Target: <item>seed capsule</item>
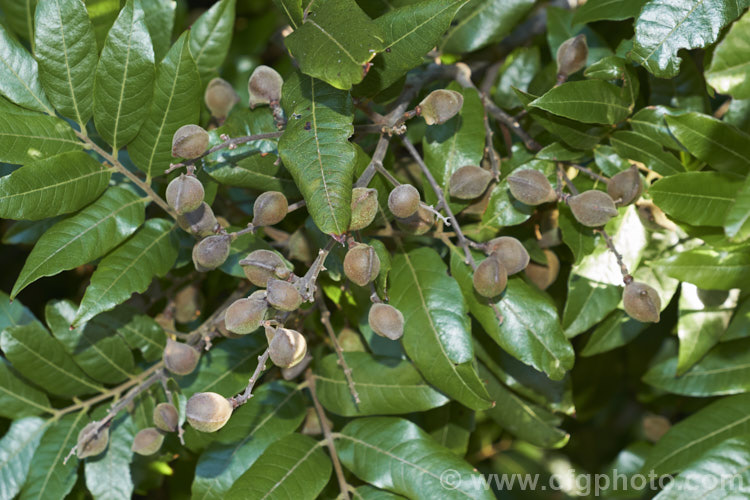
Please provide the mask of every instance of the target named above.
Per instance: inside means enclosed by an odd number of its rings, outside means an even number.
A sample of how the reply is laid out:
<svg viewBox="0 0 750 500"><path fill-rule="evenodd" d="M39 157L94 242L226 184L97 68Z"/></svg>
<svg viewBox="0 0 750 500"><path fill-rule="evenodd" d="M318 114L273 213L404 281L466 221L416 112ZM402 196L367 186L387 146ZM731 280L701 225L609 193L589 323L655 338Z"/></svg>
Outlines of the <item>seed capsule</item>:
<svg viewBox="0 0 750 500"><path fill-rule="evenodd" d="M507 283L507 272L503 264L496 254L492 254L478 265L473 277L473 284L474 288L481 296L489 298L494 297L500 294L505 290Z"/></svg>
<svg viewBox="0 0 750 500"><path fill-rule="evenodd" d="M576 220L585 226L590 227L600 227L607 223L610 219L618 214L616 207L611 197L607 194L601 191L593 190L589 190L568 199L568 203Z"/></svg>
<svg viewBox="0 0 750 500"><path fill-rule="evenodd" d="M248 85L249 95L249 102L251 109L260 104L267 104L280 101L283 83L283 79L280 74L273 69L265 65L261 65L256 67L249 79Z"/></svg>
<svg viewBox="0 0 750 500"><path fill-rule="evenodd" d="M109 433L109 428L105 426L92 438L86 442L86 438L87 434L96 428L98 424L97 422L92 422L88 424L79 432L77 441L76 452L78 458L83 459L92 456L100 455L106 448L108 443Z"/></svg>
<svg viewBox="0 0 750 500"><path fill-rule="evenodd" d="M654 231L666 230L671 231L676 231L677 227L666 215L663 211L649 200L644 200L642 199L636 203L637 212L640 219L645 228Z"/></svg>
<svg viewBox="0 0 750 500"><path fill-rule="evenodd" d="M525 269L531 260L527 251L520 241L515 238L507 236L502 236L489 241L486 245L486 251L490 254L495 254L500 260L505 268L508 275L513 275Z"/></svg>
<svg viewBox="0 0 750 500"><path fill-rule="evenodd" d="M219 394L212 392L197 393L190 397L186 406L186 417L189 424L198 431L203 432L214 432L223 427L232 415L233 407L229 400Z"/></svg>
<svg viewBox="0 0 750 500"><path fill-rule="evenodd" d="M152 419L155 427L166 432L175 432L179 423L179 414L177 409L173 404L167 403L159 403L154 409Z"/></svg>
<svg viewBox="0 0 750 500"><path fill-rule="evenodd" d="M172 144L172 156L177 158L194 159L199 157L208 149L209 141L209 134L200 126L191 124L180 127L174 134Z"/></svg>
<svg viewBox="0 0 750 500"><path fill-rule="evenodd" d="M231 239L228 235L213 235L205 238L196 244L193 248L192 256L196 271L203 272L215 269L224 263L229 256Z"/></svg>
<svg viewBox="0 0 750 500"><path fill-rule="evenodd" d="M293 311L299 308L303 301L302 296L294 285L286 281L273 279L269 279L267 285L267 300L269 304L277 310L286 311Z"/></svg>
<svg viewBox="0 0 750 500"><path fill-rule="evenodd" d="M351 281L360 286L365 286L374 280L378 275L380 271L380 261L373 247L363 244L357 244L348 250L344 260L343 266L345 274Z"/></svg>
<svg viewBox="0 0 750 500"><path fill-rule="evenodd" d="M261 323L265 318L268 307L266 300L261 300L250 298L244 298L236 301L227 308L225 315L225 325L228 330L237 334L247 334L251 333L260 327Z"/></svg>
<svg viewBox="0 0 750 500"><path fill-rule="evenodd" d="M607 191L609 195L615 202L616 206L626 206L636 201L641 195L643 191L643 182L636 166L630 168L613 176L607 186Z"/></svg>
<svg viewBox="0 0 750 500"><path fill-rule="evenodd" d="M274 191L268 191L263 193L255 200L253 212L253 225L256 227L268 226L276 224L284 219L288 210L288 202L286 198L282 193Z"/></svg>
<svg viewBox="0 0 750 500"><path fill-rule="evenodd" d="M461 110L463 103L463 95L455 91L443 89L439 89L432 92L423 100L419 103L420 112L428 125L441 124L447 121L456 115Z"/></svg>
<svg viewBox="0 0 750 500"><path fill-rule="evenodd" d="M547 264L545 265L539 264L531 261L526 268L525 273L529 280L541 290L545 290L555 282L559 273L560 263L558 258L555 253L550 250L545 249L544 253L547 259Z"/></svg>
<svg viewBox="0 0 750 500"><path fill-rule="evenodd" d="M186 214L177 216L178 225L185 231L198 238L202 238L214 234L217 230L219 226L218 222L211 208L207 203L203 202L197 209Z"/></svg>
<svg viewBox="0 0 750 500"><path fill-rule="evenodd" d="M140 430L135 437L131 449L134 452L140 455L147 456L156 453L161 447L164 440L164 436L158 429L151 427Z"/></svg>
<svg viewBox="0 0 750 500"><path fill-rule="evenodd" d="M180 176L172 180L167 187L166 192L166 200L169 206L175 210L178 214L184 214L196 210L202 204L204 197L204 189L202 184L195 176L182 174Z"/></svg>
<svg viewBox="0 0 750 500"><path fill-rule="evenodd" d="M193 372L197 365L200 359L200 352L188 345L168 338L163 355L163 360L166 368L171 372L177 375L187 375Z"/></svg>
<svg viewBox="0 0 750 500"><path fill-rule="evenodd" d="M393 340L397 340L402 337L404 330L404 318L402 313L398 309L388 304L376 303L372 305L368 314L368 322L371 329L378 335Z"/></svg>
<svg viewBox="0 0 750 500"><path fill-rule="evenodd" d="M623 294L623 302L624 308L627 314L634 319L641 322L658 322L660 318L661 301L658 294L655 289L648 285L640 282L633 281L625 286Z"/></svg>
<svg viewBox="0 0 750 500"><path fill-rule="evenodd" d="M507 179L511 193L515 198L525 204L534 206L549 202L555 201L557 196L552 186L546 176L537 170L527 169L514 171Z"/></svg>
<svg viewBox="0 0 750 500"><path fill-rule="evenodd" d="M367 350L359 333L353 329L345 327L341 331L338 336L338 341L341 347L344 352L366 352Z"/></svg>
<svg viewBox="0 0 750 500"><path fill-rule="evenodd" d="M410 217L416 213L420 206L420 197L419 193L415 187L409 184L403 184L396 187L390 192L388 200L388 207L395 217L403 219Z"/></svg>
<svg viewBox="0 0 750 500"><path fill-rule="evenodd" d="M351 221L349 227L350 231L360 230L370 225L377 214L378 210L377 189L357 187L353 189L351 205Z"/></svg>
<svg viewBox="0 0 750 500"><path fill-rule="evenodd" d="M253 251L244 259L239 262L246 276L251 283L259 287L266 287L269 279L273 278L286 279L290 276L291 272L286 266L281 257L273 251L260 249Z"/></svg>
<svg viewBox="0 0 750 500"><path fill-rule="evenodd" d="M207 107L213 116L218 119L225 119L233 108L240 100L237 94L230 83L223 79L216 77L209 82L204 95L204 99Z"/></svg>
<svg viewBox="0 0 750 500"><path fill-rule="evenodd" d="M406 231L410 232L415 235L422 235L429 231L432 227L435 221L435 217L434 213L422 206L420 206L416 213L409 217L404 219L398 218L396 220L401 227Z"/></svg>
<svg viewBox="0 0 750 500"><path fill-rule="evenodd" d="M475 166L464 166L455 171L452 175L449 182L449 193L452 197L465 200L475 199L483 194L492 179L492 175L488 170Z"/></svg>
<svg viewBox="0 0 750 500"><path fill-rule="evenodd" d="M588 55L588 48L585 34L582 34L567 40L561 44L558 50L557 55L558 75L568 76L580 70L585 66Z"/></svg>
<svg viewBox="0 0 750 500"><path fill-rule="evenodd" d="M197 318L203 300L198 287L193 285L188 285L182 289L175 295L174 302L174 319L179 323L188 323Z"/></svg>
<svg viewBox="0 0 750 500"><path fill-rule="evenodd" d="M271 332L272 337L269 343L269 357L274 364L282 368L290 368L301 362L305 356L307 349L305 338L298 332L294 330L282 328L271 329L270 327L265 330L268 337Z"/></svg>

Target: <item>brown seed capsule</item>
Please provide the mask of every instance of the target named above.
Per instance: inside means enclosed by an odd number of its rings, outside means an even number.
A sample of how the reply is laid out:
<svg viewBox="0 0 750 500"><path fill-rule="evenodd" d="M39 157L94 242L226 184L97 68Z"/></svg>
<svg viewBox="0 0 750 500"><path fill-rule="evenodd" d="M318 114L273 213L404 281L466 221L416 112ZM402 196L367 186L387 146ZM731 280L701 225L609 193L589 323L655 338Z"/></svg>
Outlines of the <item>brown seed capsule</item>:
<svg viewBox="0 0 750 500"><path fill-rule="evenodd" d="M177 409L173 404L167 403L159 403L154 409L152 419L155 427L166 432L175 432L179 423L179 414Z"/></svg>
<svg viewBox="0 0 750 500"><path fill-rule="evenodd" d="M696 292L699 299L705 307L718 307L722 305L729 297L731 291L725 290L713 290L697 288Z"/></svg>
<svg viewBox="0 0 750 500"><path fill-rule="evenodd" d="M525 269L529 263L530 258L527 251L520 241L515 238L507 236L503 236L491 240L485 244L487 253L496 255L500 260L505 268L508 275L513 275Z"/></svg>
<svg viewBox="0 0 750 500"><path fill-rule="evenodd" d="M288 258L291 260L298 260L303 262L308 265L313 261L313 248L303 228L297 228L290 236L287 242L288 254Z"/></svg>
<svg viewBox="0 0 750 500"><path fill-rule="evenodd" d="M643 182L636 166L634 165L629 169L621 172L612 177L607 186L607 191L609 195L615 202L616 206L626 206L636 201L641 195L643 191Z"/></svg>
<svg viewBox="0 0 750 500"><path fill-rule="evenodd" d="M167 187L165 197L169 206L174 209L176 213L183 214L194 211L202 204L204 197L204 189L202 184L195 176L182 174L172 180Z"/></svg>
<svg viewBox="0 0 750 500"><path fill-rule="evenodd" d="M182 289L175 295L174 302L175 307L174 312L174 318L179 323L188 323L197 318L199 310L203 301L198 287L194 285L188 285Z"/></svg>
<svg viewBox="0 0 750 500"><path fill-rule="evenodd" d="M141 430L137 433L132 444L131 449L134 452L140 455L147 456L154 454L161 448L164 440L164 435L157 429L153 427L149 427Z"/></svg>
<svg viewBox="0 0 750 500"><path fill-rule="evenodd" d="M558 50L557 55L558 75L563 75L566 77L580 70L585 66L588 55L588 48L585 34L582 34L567 40L561 44Z"/></svg>
<svg viewBox="0 0 750 500"><path fill-rule="evenodd" d="M274 364L282 368L290 368L296 365L302 361L307 351L306 341L302 334L294 330L282 328L271 329L267 328L267 337L270 329L273 335L269 343L269 357Z"/></svg>
<svg viewBox="0 0 750 500"><path fill-rule="evenodd" d="M552 186L546 176L537 170L527 169L515 171L507 178L511 194L518 200L525 204L533 206L555 201L557 196Z"/></svg>
<svg viewBox="0 0 750 500"><path fill-rule="evenodd" d="M225 313L225 325L228 330L237 334L248 334L258 329L265 318L268 307L266 300L261 300L250 298L243 298L235 301L228 307Z"/></svg>
<svg viewBox="0 0 750 500"><path fill-rule="evenodd" d="M218 119L225 119L233 108L240 100L238 95L235 91L230 83L223 79L216 77L209 82L204 95L204 99L207 107L213 116Z"/></svg>
<svg viewBox="0 0 750 500"><path fill-rule="evenodd" d="M163 360L166 368L171 372L178 375L187 375L193 372L197 365L200 359L200 352L188 345L168 338L163 355Z"/></svg>
<svg viewBox="0 0 750 500"><path fill-rule="evenodd" d="M368 314L368 322L371 329L378 335L393 340L397 340L403 336L404 330L404 318L402 313L398 309L388 304L376 303L372 305Z"/></svg>
<svg viewBox="0 0 750 500"><path fill-rule="evenodd" d="M86 440L86 436L98 426L98 422L92 422L88 424L79 432L77 441L76 452L78 458L83 459L92 456L100 455L106 448L108 443L109 433L109 428L106 426L100 429L98 433L89 440Z"/></svg>
<svg viewBox="0 0 750 500"><path fill-rule="evenodd" d="M267 300L269 304L277 310L286 311L293 311L299 308L303 301L301 294L293 284L286 281L273 279L269 279L267 283Z"/></svg>
<svg viewBox="0 0 750 500"><path fill-rule="evenodd" d="M555 253L550 250L544 249L544 253L547 259L547 264L545 265L539 264L531 261L526 268L525 273L528 279L540 289L545 290L555 282L559 273L560 267L560 263L558 258Z"/></svg>
<svg viewBox="0 0 750 500"><path fill-rule="evenodd" d="M671 428L671 423L665 416L649 414L643 417L642 422L642 426L644 435L647 440L655 443L661 439Z"/></svg>
<svg viewBox="0 0 750 500"><path fill-rule="evenodd" d="M193 248L192 256L196 271L203 272L215 269L224 263L229 256L231 239L228 235L213 235L205 238L196 244Z"/></svg>
<svg viewBox="0 0 750 500"><path fill-rule="evenodd" d="M211 208L207 203L203 202L197 209L186 214L177 216L178 225L185 231L198 238L202 238L214 234L217 230L219 226L216 218Z"/></svg>
<svg viewBox="0 0 750 500"><path fill-rule="evenodd" d="M625 286L623 294L623 302L624 308L627 314L634 319L641 322L658 322L660 318L661 301L658 294L655 289L648 285L640 282L633 281Z"/></svg>
<svg viewBox="0 0 750 500"><path fill-rule="evenodd" d="M420 197L419 193L415 187L409 184L403 184L394 188L390 193L388 199L388 207L395 217L403 219L410 217L416 213L420 206Z"/></svg>
<svg viewBox="0 0 750 500"><path fill-rule="evenodd" d="M420 113L423 117L427 125L441 124L447 121L459 113L463 104L463 95L455 91L443 89L439 89L432 92L423 100L419 104Z"/></svg>
<svg viewBox="0 0 750 500"><path fill-rule="evenodd" d="M496 254L492 254L480 263L474 273L473 280L473 286L477 293L484 297L490 298L499 295L505 290L507 283L507 272L503 264Z"/></svg>
<svg viewBox="0 0 750 500"><path fill-rule="evenodd" d="M345 256L343 265L345 276L359 286L365 286L374 280L378 275L380 271L380 261L373 247L365 244L357 244L349 249Z"/></svg>
<svg viewBox="0 0 750 500"><path fill-rule="evenodd" d="M351 205L351 219L349 227L350 231L360 230L370 225L377 214L378 208L377 189L357 187L353 189Z"/></svg>
<svg viewBox="0 0 750 500"><path fill-rule="evenodd" d="M273 69L265 65L261 65L256 67L249 79L248 85L249 95L249 102L251 109L260 104L267 104L280 101L281 97L283 83L283 79L280 74Z"/></svg>
<svg viewBox="0 0 750 500"><path fill-rule="evenodd" d="M587 227L600 227L607 223L610 219L618 214L616 207L611 197L607 194L601 191L595 190L589 190L568 199L568 203L574 216L578 222Z"/></svg>
<svg viewBox="0 0 750 500"><path fill-rule="evenodd" d="M268 226L276 224L284 219L288 210L288 202L286 198L281 192L272 191L268 191L263 193L255 200L253 212L253 225L256 227Z"/></svg>
<svg viewBox="0 0 750 500"><path fill-rule="evenodd" d="M191 124L180 127L174 134L172 144L172 156L177 158L194 159L199 157L208 149L209 141L209 134L200 126Z"/></svg>
<svg viewBox="0 0 750 500"><path fill-rule="evenodd" d="M492 179L492 175L488 170L475 166L464 166L456 170L452 175L449 182L449 195L455 198L466 200L475 199L483 194Z"/></svg>
<svg viewBox="0 0 750 500"><path fill-rule="evenodd" d="M396 220L399 225L405 230L415 235L422 235L429 231L432 227L435 221L435 214L423 206L420 206L416 213L409 217L404 219L398 218Z"/></svg>
<svg viewBox="0 0 750 500"><path fill-rule="evenodd" d="M259 287L266 287L269 279L273 278L284 279L288 278L292 272L286 266L282 258L276 253L272 251L262 249L251 252L246 258L241 260L240 263L246 276L251 283Z"/></svg>
<svg viewBox="0 0 750 500"><path fill-rule="evenodd" d="M203 432L214 432L223 427L232 415L233 407L229 400L219 394L212 392L197 393L190 397L186 406L186 417L189 424L198 431Z"/></svg>

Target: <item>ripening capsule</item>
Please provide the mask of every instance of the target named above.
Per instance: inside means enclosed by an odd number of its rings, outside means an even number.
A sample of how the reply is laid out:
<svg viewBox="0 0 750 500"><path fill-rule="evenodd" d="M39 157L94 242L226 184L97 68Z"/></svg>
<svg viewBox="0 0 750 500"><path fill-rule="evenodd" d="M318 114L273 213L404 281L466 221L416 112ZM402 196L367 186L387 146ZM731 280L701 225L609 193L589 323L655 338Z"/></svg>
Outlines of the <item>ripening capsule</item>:
<svg viewBox="0 0 750 500"><path fill-rule="evenodd" d="M176 213L181 215L195 210L199 208L203 202L204 196L204 189L202 184L194 175L188 175L182 174L172 180L167 187L165 195L168 205L175 210Z"/></svg>
<svg viewBox="0 0 750 500"><path fill-rule="evenodd" d="M557 55L558 75L568 76L580 70L585 66L588 55L588 48L585 34L581 34L563 42L558 49Z"/></svg>
<svg viewBox="0 0 750 500"><path fill-rule="evenodd" d="M511 193L515 198L525 204L534 206L549 202L555 201L557 196L552 186L546 176L537 170L527 169L514 171L507 179Z"/></svg>
<svg viewBox="0 0 750 500"><path fill-rule="evenodd" d="M507 236L503 236L491 240L486 243L486 250L488 254L495 254L500 260L505 268L507 275L513 275L525 269L529 263L530 257L527 251L520 241L515 238Z"/></svg>
<svg viewBox="0 0 750 500"><path fill-rule="evenodd" d="M233 407L229 400L219 394L212 392L197 393L190 397L186 406L186 417L189 424L198 431L203 432L214 432L223 427L232 415Z"/></svg>
<svg viewBox="0 0 750 500"><path fill-rule="evenodd" d="M185 231L198 238L203 238L211 235L215 233L219 226L218 222L211 208L207 203L203 202L197 209L186 214L177 216L178 225Z"/></svg>
<svg viewBox="0 0 750 500"><path fill-rule="evenodd" d="M470 165L464 166L456 170L452 175L449 182L449 195L457 199L468 200L475 199L483 194L492 179L492 175L489 171L477 166Z"/></svg>
<svg viewBox="0 0 750 500"><path fill-rule="evenodd" d="M258 65L251 75L248 82L249 98L249 102L251 109L260 104L267 104L280 101L281 97L283 82L281 75L272 68L264 65Z"/></svg>
<svg viewBox="0 0 750 500"><path fill-rule="evenodd" d="M196 271L203 272L215 269L222 265L229 256L231 239L228 235L213 235L205 238L196 244L193 248L192 256Z"/></svg>
<svg viewBox="0 0 750 500"><path fill-rule="evenodd" d="M154 409L152 419L155 427L166 432L175 432L179 423L179 416L177 408L172 403L159 403Z"/></svg>
<svg viewBox="0 0 750 500"><path fill-rule="evenodd" d="M613 200L608 194L597 190L590 190L569 198L568 203L575 218L583 225L589 227L600 227L607 223L610 219L618 214Z"/></svg>
<svg viewBox="0 0 750 500"><path fill-rule="evenodd" d="M377 214L378 208L377 190L372 188L357 187L352 190L351 213L351 219L349 227L350 231L360 230L370 225Z"/></svg>
<svg viewBox="0 0 750 500"><path fill-rule="evenodd" d="M257 227L268 226L276 224L284 219L288 210L288 202L286 198L281 192L273 191L268 191L261 194L255 201L253 211L253 226Z"/></svg>
<svg viewBox="0 0 750 500"><path fill-rule="evenodd" d="M248 334L258 329L265 318L268 307L267 300L251 298L243 298L235 301L228 307L225 313L225 327L231 332L238 334Z"/></svg>
<svg viewBox="0 0 750 500"><path fill-rule="evenodd" d="M620 172L611 178L607 186L607 191L610 196L615 202L616 206L626 206L636 201L641 195L643 191L643 182L636 166L634 164L630 169Z"/></svg>
<svg viewBox="0 0 750 500"><path fill-rule="evenodd" d="M547 261L546 265L539 264L531 261L526 268L525 273L529 280L541 290L545 290L554 283L558 276L560 267L559 259L553 251L547 249L543 250Z"/></svg>
<svg viewBox="0 0 750 500"><path fill-rule="evenodd" d="M168 338L163 354L163 359L166 369L177 375L187 375L193 372L200 360L200 352L188 345Z"/></svg>
<svg viewBox="0 0 750 500"><path fill-rule="evenodd" d="M306 341L302 334L294 330L283 328L274 328L266 327L266 333L267 337L271 337L269 344L269 357L274 364L282 368L290 368L296 365L302 361L307 351Z"/></svg>
<svg viewBox="0 0 750 500"><path fill-rule="evenodd" d="M378 335L393 340L401 338L404 332L404 318L402 313L398 309L388 304L376 303L372 305L368 314L368 322L371 329Z"/></svg>
<svg viewBox="0 0 750 500"><path fill-rule="evenodd" d="M424 118L427 125L442 124L458 114L462 107L464 98L462 94L453 90L439 89L432 92L423 100L419 104L420 113Z"/></svg>
<svg viewBox="0 0 750 500"><path fill-rule="evenodd" d="M496 254L492 254L480 263L474 273L473 280L473 285L478 294L484 297L490 298L499 295L505 290L507 283L507 272L503 264Z"/></svg>
<svg viewBox="0 0 750 500"><path fill-rule="evenodd" d="M299 308L303 301L301 294L293 284L289 282L275 279L269 279L267 283L267 302L273 307L278 310L285 311L293 311Z"/></svg>
<svg viewBox="0 0 750 500"><path fill-rule="evenodd" d="M174 133L172 144L172 156L177 158L194 159L199 157L208 149L209 141L209 135L203 128L197 125L190 124L181 127Z"/></svg>
<svg viewBox="0 0 750 500"><path fill-rule="evenodd" d="M659 322L660 316L661 302L658 294L654 288L644 283L633 281L626 285L623 294L623 302L624 308L627 314L634 319L641 322Z"/></svg>
<svg viewBox="0 0 750 500"><path fill-rule="evenodd" d="M380 259L372 246L361 244L357 244L348 250L345 256L343 265L345 276L359 286L365 286L374 280L378 275L380 271Z"/></svg>
<svg viewBox="0 0 750 500"><path fill-rule="evenodd" d="M133 441L131 448L132 451L140 455L147 456L154 454L161 448L164 440L164 434L154 427L149 427L141 430L137 433Z"/></svg>
<svg viewBox="0 0 750 500"><path fill-rule="evenodd" d="M430 230L435 222L435 214L423 206L420 206L416 213L409 217L405 218L397 218L396 221L405 230L415 235L420 235L424 234Z"/></svg>
<svg viewBox="0 0 750 500"><path fill-rule="evenodd" d="M261 249L251 252L245 259L241 259L240 263L246 276L251 283L259 287L266 287L270 278L286 279L290 276L291 272L286 266L282 258L276 253L269 250Z"/></svg>
<svg viewBox="0 0 750 500"><path fill-rule="evenodd" d="M415 187L409 184L402 184L394 188L390 193L388 199L388 207L395 217L403 219L410 217L416 213L420 206L420 197L419 193Z"/></svg>
<svg viewBox="0 0 750 500"><path fill-rule="evenodd" d="M107 447L109 435L109 428L106 426L100 429L98 433L91 439L84 443L84 441L87 434L98 426L98 422L92 422L88 424L79 432L77 440L76 453L78 458L82 459L102 453Z"/></svg>
<svg viewBox="0 0 750 500"><path fill-rule="evenodd" d="M204 94L204 98L206 105L212 116L220 120L226 118L232 109L240 100L238 95L235 91L231 84L222 78L216 77L209 82Z"/></svg>

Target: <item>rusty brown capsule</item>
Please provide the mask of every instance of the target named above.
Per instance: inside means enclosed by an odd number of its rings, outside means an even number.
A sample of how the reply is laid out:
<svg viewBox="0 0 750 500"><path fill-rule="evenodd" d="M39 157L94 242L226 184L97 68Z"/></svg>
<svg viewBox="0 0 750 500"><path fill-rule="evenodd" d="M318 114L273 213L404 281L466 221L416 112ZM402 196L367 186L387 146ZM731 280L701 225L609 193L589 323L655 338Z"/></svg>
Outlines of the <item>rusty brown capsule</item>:
<svg viewBox="0 0 750 500"><path fill-rule="evenodd" d="M98 422L91 422L84 427L78 434L76 449L76 454L79 459L83 459L92 456L100 455L106 448L108 443L109 433L109 428L106 426L102 427L96 434L88 438L89 433L95 430L99 424Z"/></svg>
<svg viewBox="0 0 750 500"><path fill-rule="evenodd" d="M621 172L613 176L607 185L607 191L609 195L614 201L617 206L626 206L636 201L641 195L643 191L643 182L636 166L634 165L629 169Z"/></svg>
<svg viewBox="0 0 750 500"><path fill-rule="evenodd" d="M286 216L288 209L288 203L287 199L281 192L273 191L268 191L261 194L254 202L253 217L252 223L256 227L268 226L276 224L282 221Z"/></svg>
<svg viewBox="0 0 750 500"><path fill-rule="evenodd" d="M227 235L213 235L205 238L194 245L192 255L195 269L200 272L204 272L215 269L223 264L229 256L230 250L231 238Z"/></svg>
<svg viewBox="0 0 750 500"><path fill-rule="evenodd" d="M409 184L402 184L394 188L390 193L388 199L388 205L389 209L394 216L402 219L410 217L416 213L420 206L420 195L417 189L413 186Z"/></svg>
<svg viewBox="0 0 750 500"><path fill-rule="evenodd" d="M276 309L282 311L293 311L299 308L303 301L301 294L293 284L289 282L275 279L269 279L267 285L267 294L266 299L269 304Z"/></svg>
<svg viewBox="0 0 750 500"><path fill-rule="evenodd" d="M474 288L479 295L489 298L500 295L505 289L507 284L507 272L503 264L496 254L492 254L480 263L474 273L473 280L473 284Z"/></svg>
<svg viewBox="0 0 750 500"><path fill-rule="evenodd" d="M351 218L349 230L352 231L363 229L371 224L378 212L378 207L377 190L372 188L357 187L353 189L351 205Z"/></svg>
<svg viewBox="0 0 750 500"><path fill-rule="evenodd" d="M557 196L549 181L546 176L537 170L527 169L515 171L507 178L511 194L518 200L525 204L533 206L555 201Z"/></svg>
<svg viewBox="0 0 750 500"><path fill-rule="evenodd" d="M208 84L204 96L204 101L212 116L220 120L225 119L233 108L240 100L238 95L235 91L231 84L222 78L216 77L211 80Z"/></svg>
<svg viewBox="0 0 750 500"><path fill-rule="evenodd" d="M419 103L420 112L427 125L442 124L458 114L462 107L464 98L462 94L452 90L440 89L432 92Z"/></svg>
<svg viewBox="0 0 750 500"><path fill-rule="evenodd" d="M182 215L193 211L199 208L203 202L204 196L204 189L202 184L194 175L188 175L182 174L170 182L167 187L165 195L168 205L175 210L176 213Z"/></svg>
<svg viewBox="0 0 750 500"><path fill-rule="evenodd" d="M211 208L207 203L203 202L197 209L186 214L177 216L177 223L183 230L198 238L203 238L212 235L218 230L219 226L218 222Z"/></svg>
<svg viewBox="0 0 750 500"><path fill-rule="evenodd" d="M200 360L200 352L188 345L168 338L163 354L163 360L166 368L171 372L178 375L186 375L192 373Z"/></svg>
<svg viewBox="0 0 750 500"><path fill-rule="evenodd" d="M153 455L155 453L161 448L164 440L164 434L154 427L148 427L139 431L134 438L131 448L132 451L140 455L145 456Z"/></svg>
<svg viewBox="0 0 750 500"><path fill-rule="evenodd" d="M269 357L274 364L282 368L290 368L296 365L302 361L307 351L306 341L302 334L294 330L282 328L271 329L269 326L266 330L267 338L271 332L272 336L269 345Z"/></svg>
<svg viewBox="0 0 750 500"><path fill-rule="evenodd" d="M597 190L589 190L569 198L568 203L574 216L578 222L587 227L599 227L605 225L611 218L616 216L618 213L613 200L608 194Z"/></svg>
<svg viewBox="0 0 750 500"><path fill-rule="evenodd" d="M492 179L492 175L489 171L477 166L470 165L464 166L456 170L452 175L449 182L449 195L457 199L468 200L475 199L483 194Z"/></svg>
<svg viewBox="0 0 750 500"><path fill-rule="evenodd" d="M654 288L644 283L633 281L626 285L623 294L623 302L624 308L627 314L634 319L641 322L658 322L660 318L661 302L658 294Z"/></svg>
<svg viewBox="0 0 750 500"><path fill-rule="evenodd" d="M177 158L194 159L199 157L208 149L209 141L209 134L200 126L191 124L180 127L174 134L172 144L172 156Z"/></svg>
<svg viewBox="0 0 750 500"><path fill-rule="evenodd" d="M251 298L243 298L235 301L228 307L225 313L225 327L231 332L238 334L248 334L258 329L265 318L268 308L268 304L266 300L262 300Z"/></svg>
<svg viewBox="0 0 750 500"><path fill-rule="evenodd" d="M272 68L264 65L260 65L255 68L248 81L249 99L250 108L253 108L260 104L267 104L280 101L282 93L283 79L279 73Z"/></svg>
<svg viewBox="0 0 750 500"><path fill-rule="evenodd" d="M368 323L371 329L378 335L393 340L397 340L403 336L405 324L403 314L396 308L388 304L376 303L372 305L368 314Z"/></svg>
<svg viewBox="0 0 750 500"><path fill-rule="evenodd" d="M343 265L345 276L359 286L365 286L374 280L378 275L380 271L380 259L372 246L361 244L357 244L349 249L345 256Z"/></svg>
<svg viewBox="0 0 750 500"><path fill-rule="evenodd" d="M269 279L287 279L291 274L284 261L278 254L269 250L262 249L251 252L245 259L241 259L240 263L246 276L251 283L259 287L266 287Z"/></svg>
<svg viewBox="0 0 750 500"><path fill-rule="evenodd" d="M585 34L581 34L568 39L561 44L557 52L557 56L558 74L566 77L580 70L585 66L588 55L588 48Z"/></svg>
<svg viewBox="0 0 750 500"><path fill-rule="evenodd" d="M513 275L525 269L529 263L530 257L527 251L521 242L515 238L507 236L503 236L491 240L486 243L486 252L489 254L495 254L500 260L505 268L507 275Z"/></svg>
<svg viewBox="0 0 750 500"><path fill-rule="evenodd" d="M212 392L197 393L190 397L186 406L186 417L189 424L198 431L203 432L215 432L224 426L232 415L233 407L230 401L219 394Z"/></svg>
<svg viewBox="0 0 750 500"><path fill-rule="evenodd" d="M152 419L155 427L166 432L175 432L179 423L179 416L177 408L172 403L159 403L154 409Z"/></svg>

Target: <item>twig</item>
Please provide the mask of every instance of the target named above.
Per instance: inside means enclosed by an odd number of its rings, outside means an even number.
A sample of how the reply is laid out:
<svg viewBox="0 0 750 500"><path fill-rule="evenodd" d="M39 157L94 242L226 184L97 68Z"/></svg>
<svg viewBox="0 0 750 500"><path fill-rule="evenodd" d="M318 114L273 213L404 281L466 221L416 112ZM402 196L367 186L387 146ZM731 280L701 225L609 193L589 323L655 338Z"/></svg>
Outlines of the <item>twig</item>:
<svg viewBox="0 0 750 500"><path fill-rule="evenodd" d="M567 163L572 167L587 175L593 179L608 184L610 179L597 173L590 169L573 163Z"/></svg>
<svg viewBox="0 0 750 500"><path fill-rule="evenodd" d="M228 148L233 149L242 144L258 140L277 138L283 134L283 130L278 132L275 132L251 135L234 138L228 138L222 143L211 148L198 157L181 163L173 164L165 171L165 175L179 168L191 166L205 157L217 151Z"/></svg>
<svg viewBox="0 0 750 500"><path fill-rule="evenodd" d="M267 348L263 354L258 357L258 364L254 372L250 378L246 387L242 394L236 396L228 399L232 404L233 408L236 408L246 403L252 396L252 391L265 368L266 363L269 357L269 351Z"/></svg>
<svg viewBox="0 0 750 500"><path fill-rule="evenodd" d="M366 187L375 175L378 165L382 166L383 160L388 149L390 138L386 135L381 135L374 152L371 161L354 185L354 187Z"/></svg>
<svg viewBox="0 0 750 500"><path fill-rule="evenodd" d="M317 293L315 297L321 316L321 321L327 332L336 352L338 359L338 363L341 367L343 371L349 387L349 391L354 401L356 406L361 402L352 377L352 371L346 362L343 354L343 350L340 345L337 339L330 320L331 314L325 303L325 300L321 293Z"/></svg>
<svg viewBox="0 0 750 500"><path fill-rule="evenodd" d="M485 112L483 119L486 137L486 152L489 158L493 177L495 181L499 181L499 171L500 167L498 158L495 152L493 140L494 133L490 124L488 114Z"/></svg>
<svg viewBox="0 0 750 500"><path fill-rule="evenodd" d="M306 207L306 203L304 199L297 202L288 205L287 214L292 212L300 208Z"/></svg>
<svg viewBox="0 0 750 500"><path fill-rule="evenodd" d="M376 166L376 171L382 175L395 187L402 184L391 174L385 168L382 163L378 163L374 166Z"/></svg>

